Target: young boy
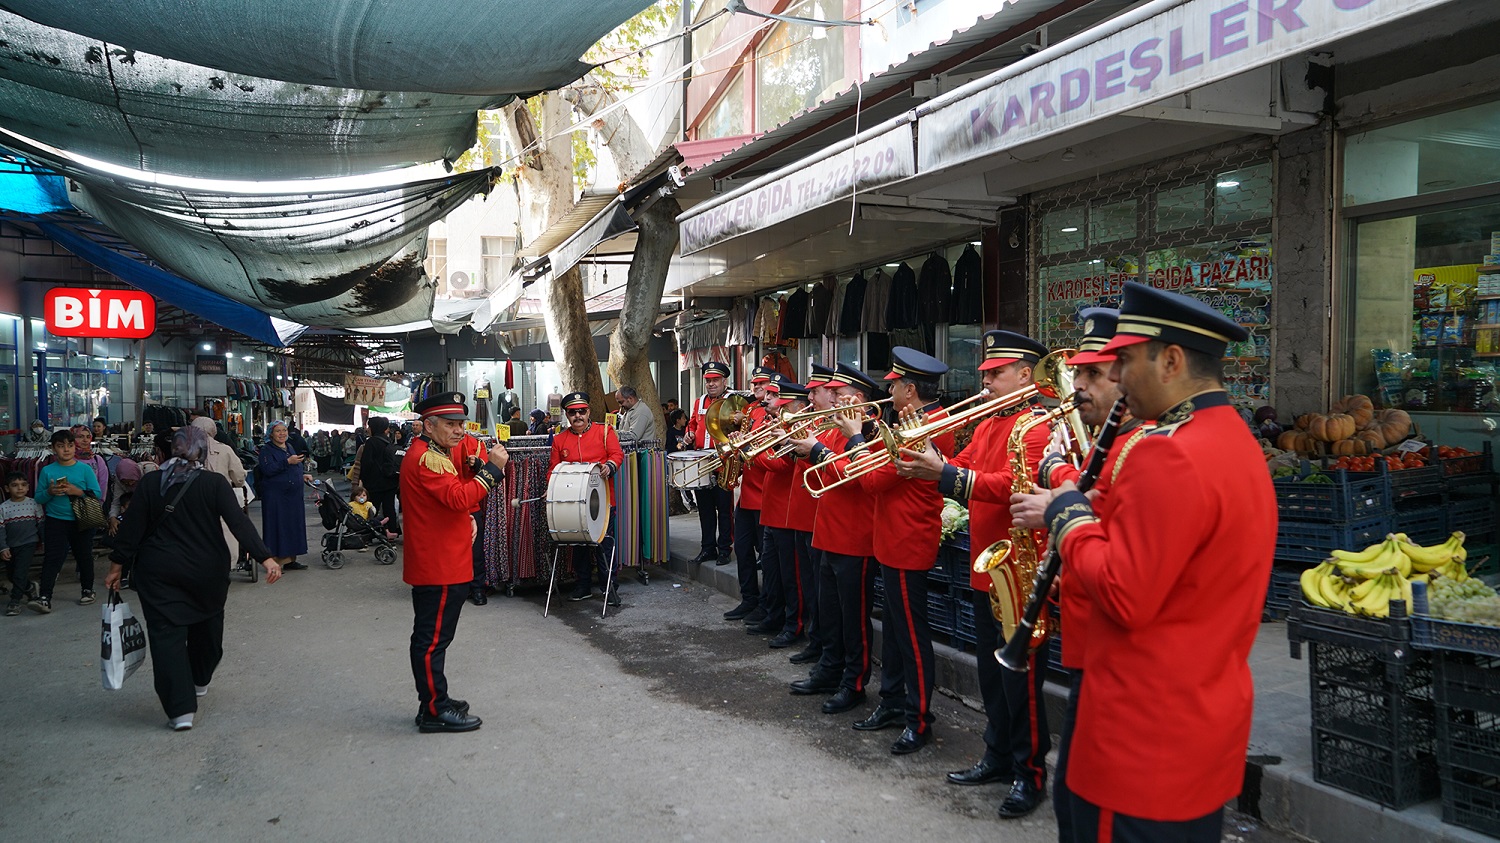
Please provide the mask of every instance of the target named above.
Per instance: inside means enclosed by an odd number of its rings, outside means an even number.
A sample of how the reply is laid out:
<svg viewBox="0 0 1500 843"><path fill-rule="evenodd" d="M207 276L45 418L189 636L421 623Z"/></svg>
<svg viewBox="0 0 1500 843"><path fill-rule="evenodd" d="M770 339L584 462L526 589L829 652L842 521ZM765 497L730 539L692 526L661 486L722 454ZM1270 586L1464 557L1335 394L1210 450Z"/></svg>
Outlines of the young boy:
<svg viewBox="0 0 1500 843"><path fill-rule="evenodd" d="M0 559L5 561L12 585L10 599L5 611L6 617L19 615L24 602L32 596L30 577L31 564L40 536L44 516L41 506L29 496L30 486L23 473L12 472L5 479L6 500L0 503Z"/></svg>
<svg viewBox="0 0 1500 843"><path fill-rule="evenodd" d="M363 519L369 521L375 513L375 505L369 502L367 491L363 487L357 486L351 490L351 500L349 505L354 514Z"/></svg>
<svg viewBox="0 0 1500 843"><path fill-rule="evenodd" d="M60 429L51 436L51 447L56 461L40 468L36 499L45 511L42 540L45 547L40 594L27 605L34 611L43 614L50 613L54 586L70 548L78 565L81 589L79 605L94 604L93 579L94 570L92 548L95 530L76 530L71 499L89 493L102 499L102 493L93 467L76 460L76 442L74 432Z"/></svg>

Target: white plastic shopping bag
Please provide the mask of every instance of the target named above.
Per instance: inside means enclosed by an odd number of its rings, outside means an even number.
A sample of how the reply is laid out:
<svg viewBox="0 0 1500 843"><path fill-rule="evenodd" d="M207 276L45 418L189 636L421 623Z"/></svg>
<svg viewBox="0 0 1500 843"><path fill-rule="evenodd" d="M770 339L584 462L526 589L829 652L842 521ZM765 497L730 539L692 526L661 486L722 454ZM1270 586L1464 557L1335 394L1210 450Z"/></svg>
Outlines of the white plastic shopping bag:
<svg viewBox="0 0 1500 843"><path fill-rule="evenodd" d="M122 600L118 591L110 591L110 597L102 606L101 668L103 688L107 690L118 690L122 688L125 680L137 670L145 659L147 643L143 627L126 602Z"/></svg>

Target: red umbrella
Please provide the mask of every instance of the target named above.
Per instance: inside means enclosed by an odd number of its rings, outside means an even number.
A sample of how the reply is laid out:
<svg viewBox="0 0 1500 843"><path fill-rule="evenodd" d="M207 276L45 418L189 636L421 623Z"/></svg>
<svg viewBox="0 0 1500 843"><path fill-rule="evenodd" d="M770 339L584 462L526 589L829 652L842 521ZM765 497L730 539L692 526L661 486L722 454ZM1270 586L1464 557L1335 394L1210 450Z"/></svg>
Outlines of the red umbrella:
<svg viewBox="0 0 1500 843"><path fill-rule="evenodd" d="M504 385L506 390L512 390L514 387L514 374L513 361L507 359L505 369Z"/></svg>

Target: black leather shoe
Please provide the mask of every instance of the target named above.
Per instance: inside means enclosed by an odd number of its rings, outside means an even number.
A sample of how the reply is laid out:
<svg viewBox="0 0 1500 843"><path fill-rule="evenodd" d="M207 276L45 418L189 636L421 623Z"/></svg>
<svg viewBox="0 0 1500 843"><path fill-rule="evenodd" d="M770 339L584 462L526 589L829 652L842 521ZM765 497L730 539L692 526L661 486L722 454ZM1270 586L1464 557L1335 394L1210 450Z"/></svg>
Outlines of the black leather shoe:
<svg viewBox="0 0 1500 843"><path fill-rule="evenodd" d="M808 695L831 694L839 690L838 682L836 678L825 679L816 677L810 677L806 679L794 681L790 685L790 692L795 695Z"/></svg>
<svg viewBox="0 0 1500 843"><path fill-rule="evenodd" d="M967 770L949 772L946 777L948 782L959 785L971 786L984 785L1011 780L1011 765L986 758L982 759Z"/></svg>
<svg viewBox="0 0 1500 843"><path fill-rule="evenodd" d="M782 618L778 617L773 618L768 616L767 618L756 624L747 627L747 634L754 635L772 635L779 634L784 626L784 622Z"/></svg>
<svg viewBox="0 0 1500 843"><path fill-rule="evenodd" d="M840 688L837 693L823 704L822 711L826 714L837 714L849 711L864 703L866 698L865 692L846 688Z"/></svg>
<svg viewBox="0 0 1500 843"><path fill-rule="evenodd" d="M469 599L472 604L476 606L482 606L488 604L487 596L484 590L480 589L471 589Z"/></svg>
<svg viewBox="0 0 1500 843"><path fill-rule="evenodd" d="M853 728L860 731L876 731L895 726L905 722L905 713L903 709L890 707L882 703L867 717L854 723Z"/></svg>
<svg viewBox="0 0 1500 843"><path fill-rule="evenodd" d="M469 704L467 701L450 698L448 700L449 706L458 712L466 714L469 710ZM422 719L422 715L420 712L414 719L414 723L420 727Z"/></svg>
<svg viewBox="0 0 1500 843"><path fill-rule="evenodd" d="M893 755L904 755L913 753L919 750L929 742L931 733L920 734L908 727L892 745L890 750Z"/></svg>
<svg viewBox="0 0 1500 843"><path fill-rule="evenodd" d="M1031 814L1043 799L1043 792L1033 786L1023 778L1018 778L1013 781L1009 794L999 807L999 817L1006 819L1020 818Z"/></svg>
<svg viewBox="0 0 1500 843"><path fill-rule="evenodd" d="M727 553L722 553L717 556L716 566L721 567L729 565L732 560L732 556Z"/></svg>
<svg viewBox="0 0 1500 843"><path fill-rule="evenodd" d="M753 626L762 623L768 616L766 611L757 605L751 612L742 618L743 622L748 626Z"/></svg>
<svg viewBox="0 0 1500 843"><path fill-rule="evenodd" d="M304 564L294 560L289 562L282 566L282 570L307 570L307 566Z"/></svg>
<svg viewBox="0 0 1500 843"><path fill-rule="evenodd" d="M769 647L773 649L782 649L787 648L802 640L803 636L795 633L790 630L784 630L772 638L769 643Z"/></svg>
<svg viewBox="0 0 1500 843"><path fill-rule="evenodd" d="M793 664L806 664L813 663L819 660L823 649L815 645L811 645L788 658L789 662Z"/></svg>
<svg viewBox="0 0 1500 843"><path fill-rule="evenodd" d="M716 551L711 549L702 551L692 560L692 564L701 564L716 559Z"/></svg>
<svg viewBox="0 0 1500 843"><path fill-rule="evenodd" d="M757 608L757 603L753 601L747 601L743 600L735 608L723 614L723 618L728 621L742 620Z"/></svg>
<svg viewBox="0 0 1500 843"><path fill-rule="evenodd" d="M424 733L447 732L466 732L479 729L483 722L479 717L451 708L445 708L435 716L426 714L419 715L417 724L420 732Z"/></svg>
<svg viewBox="0 0 1500 843"><path fill-rule="evenodd" d="M576 602L592 598L592 589L576 588L568 594L567 598L569 601Z"/></svg>

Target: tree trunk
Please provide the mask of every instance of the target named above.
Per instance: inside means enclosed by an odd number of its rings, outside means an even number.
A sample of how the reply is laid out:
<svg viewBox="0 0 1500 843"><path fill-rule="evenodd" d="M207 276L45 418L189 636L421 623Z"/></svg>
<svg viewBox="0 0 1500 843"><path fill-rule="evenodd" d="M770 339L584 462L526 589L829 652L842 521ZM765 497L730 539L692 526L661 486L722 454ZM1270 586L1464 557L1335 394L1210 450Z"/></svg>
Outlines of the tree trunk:
<svg viewBox="0 0 1500 843"><path fill-rule="evenodd" d="M610 338L609 373L614 382L633 387L641 400L650 408L655 421L656 437L665 444L664 432L666 428L658 388L651 375L648 352L671 259L679 240L679 229L675 218L682 211L675 198L665 197L634 217L639 227L619 319Z"/></svg>
<svg viewBox="0 0 1500 843"><path fill-rule="evenodd" d="M564 392L587 391L591 400L591 415L598 421L602 421L605 408L602 383L597 356L586 313L581 272L575 267L551 280L544 296L544 314L549 345L558 368Z"/></svg>

